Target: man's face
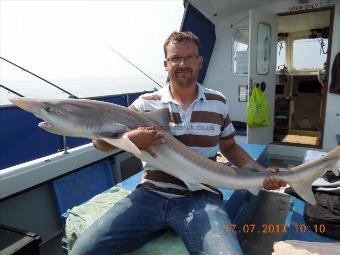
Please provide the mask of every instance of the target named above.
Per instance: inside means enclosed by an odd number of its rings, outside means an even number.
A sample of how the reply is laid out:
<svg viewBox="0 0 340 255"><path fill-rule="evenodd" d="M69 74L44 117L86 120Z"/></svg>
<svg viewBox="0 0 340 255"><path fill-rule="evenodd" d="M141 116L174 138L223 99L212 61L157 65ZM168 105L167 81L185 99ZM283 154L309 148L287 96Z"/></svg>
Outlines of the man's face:
<svg viewBox="0 0 340 255"><path fill-rule="evenodd" d="M197 82L198 74L203 62L203 58L199 55L198 48L195 44L191 42L175 43L172 41L166 46L167 52L167 58L164 62L165 69L168 73L171 83L175 84L181 87L189 87Z"/></svg>

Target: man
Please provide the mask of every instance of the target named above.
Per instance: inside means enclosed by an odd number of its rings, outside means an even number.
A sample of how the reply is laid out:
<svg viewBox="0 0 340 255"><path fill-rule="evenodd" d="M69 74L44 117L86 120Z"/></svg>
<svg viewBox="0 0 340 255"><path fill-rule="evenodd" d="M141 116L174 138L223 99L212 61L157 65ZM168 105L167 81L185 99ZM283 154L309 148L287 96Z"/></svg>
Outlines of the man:
<svg viewBox="0 0 340 255"><path fill-rule="evenodd" d="M156 236L164 229L171 228L180 236L191 254L232 254L236 255L243 254L234 234L226 233L224 225L231 223L216 188L209 186L214 192L203 190L193 192L188 189L184 182L149 165L145 165L143 181L136 190L113 206L107 213L85 231L75 244L71 254L121 254L135 249ZM143 112L150 111L165 107L169 109L170 115L169 124L171 133L185 144L204 156L215 159L218 150L238 167L251 163L259 168L264 169L251 159L234 140L235 131L229 118L226 100L221 93L205 88L197 83L198 74L203 62L200 52L200 43L198 38L190 32L173 32L164 44L164 50L165 56L164 65L170 80L168 85L156 92L144 95L139 98L131 105L129 109ZM128 132L128 137L139 149L147 151L153 156L158 157L152 146L165 142L161 134L150 126L150 129L139 129ZM275 189L286 184L274 178L267 178L264 183L265 189ZM109 151L115 148L105 142L96 140L92 142L96 148L105 151Z"/></svg>

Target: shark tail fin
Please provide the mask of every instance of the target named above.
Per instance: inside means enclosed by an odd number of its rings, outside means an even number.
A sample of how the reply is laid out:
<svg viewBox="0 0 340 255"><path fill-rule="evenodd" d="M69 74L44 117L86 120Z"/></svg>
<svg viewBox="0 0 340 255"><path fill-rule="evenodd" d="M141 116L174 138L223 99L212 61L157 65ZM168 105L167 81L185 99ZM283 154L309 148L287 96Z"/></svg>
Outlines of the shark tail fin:
<svg viewBox="0 0 340 255"><path fill-rule="evenodd" d="M315 166L310 168L308 172L310 174L306 174L302 180L300 177L298 181L288 181L288 183L301 198L310 204L315 205L316 203L314 195L312 188L312 184L314 181L322 176L331 168L337 169L338 168L334 168L337 164L337 159L332 159L334 160L331 160L327 163L320 166Z"/></svg>
<svg viewBox="0 0 340 255"><path fill-rule="evenodd" d="M316 201L312 189L312 183L317 179L324 175L327 171L331 170L335 175L339 176L340 159L338 155L340 151L340 147L339 146L324 157L325 161L319 164L309 167L308 172L306 171L304 176L299 178L300 179L294 182L286 181L294 190L300 197L310 204L315 205ZM291 169L293 171L299 171L299 166Z"/></svg>
<svg viewBox="0 0 340 255"><path fill-rule="evenodd" d="M309 184L307 184L303 182L295 183L288 183L300 197L310 204L315 205L316 205L316 201L313 193L311 184L312 182Z"/></svg>

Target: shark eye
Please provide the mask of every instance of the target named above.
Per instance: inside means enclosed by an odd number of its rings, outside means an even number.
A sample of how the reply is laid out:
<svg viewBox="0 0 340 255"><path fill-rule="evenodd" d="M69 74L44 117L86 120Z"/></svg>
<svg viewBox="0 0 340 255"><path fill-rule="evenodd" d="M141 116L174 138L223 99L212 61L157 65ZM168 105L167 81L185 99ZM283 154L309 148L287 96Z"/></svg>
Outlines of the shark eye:
<svg viewBox="0 0 340 255"><path fill-rule="evenodd" d="M52 108L48 106L46 106L45 109L46 112L50 113L52 110Z"/></svg>

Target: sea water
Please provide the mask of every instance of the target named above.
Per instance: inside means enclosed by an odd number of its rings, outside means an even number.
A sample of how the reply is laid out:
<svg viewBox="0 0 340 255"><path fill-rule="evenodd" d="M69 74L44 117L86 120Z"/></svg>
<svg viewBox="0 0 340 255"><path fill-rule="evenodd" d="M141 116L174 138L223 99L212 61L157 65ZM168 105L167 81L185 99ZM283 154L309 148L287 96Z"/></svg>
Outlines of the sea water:
<svg viewBox="0 0 340 255"><path fill-rule="evenodd" d="M147 77L141 76L137 77L107 78L73 79L48 80L49 81L80 98L93 97L128 93L148 91L156 90L160 88L157 84ZM26 97L55 99L68 98L68 94L37 78L34 77L23 80L13 81L7 81L1 80L0 84L9 88L21 94ZM11 93L0 87L0 105L12 104L9 99L16 96L15 94ZM154 78L160 85L164 86L166 77L159 76Z"/></svg>

